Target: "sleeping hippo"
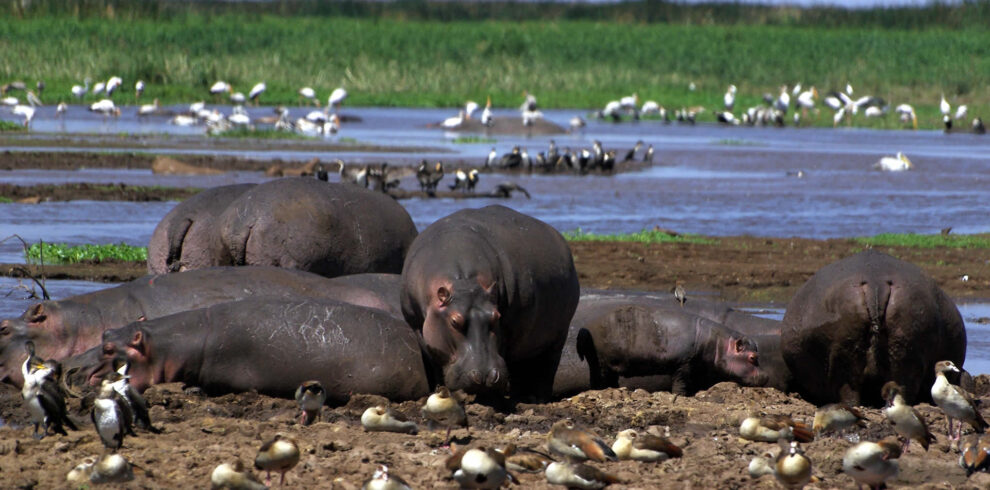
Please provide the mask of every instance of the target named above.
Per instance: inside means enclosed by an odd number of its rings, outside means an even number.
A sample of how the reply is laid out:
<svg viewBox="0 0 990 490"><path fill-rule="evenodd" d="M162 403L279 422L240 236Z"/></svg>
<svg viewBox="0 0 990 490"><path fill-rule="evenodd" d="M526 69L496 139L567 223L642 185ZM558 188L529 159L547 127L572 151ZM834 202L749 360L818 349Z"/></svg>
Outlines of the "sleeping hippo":
<svg viewBox="0 0 990 490"><path fill-rule="evenodd" d="M20 365L26 357L24 345L27 340L34 340L39 357L60 360L99 345L103 331L121 327L139 319L152 319L175 313L254 296L268 295L289 298L328 298L383 309L398 316L398 276L347 276L331 279L307 272L273 267L219 267L158 276L146 276L118 286L57 301L46 301L34 304L19 318L3 320L0 324L0 379L18 386L22 383Z"/></svg>
<svg viewBox="0 0 990 490"><path fill-rule="evenodd" d="M824 267L808 280L788 303L781 336L783 357L793 374L795 388L812 403L822 404L841 401L855 405L882 405L881 387L889 381L895 381L904 387L904 395L908 404L930 400L929 393L934 380L934 364L942 360L950 360L961 366L966 354L966 333L962 319L955 305L933 280L913 265L877 251L867 250Z"/></svg>
<svg viewBox="0 0 990 490"><path fill-rule="evenodd" d="M416 235L416 228L406 210L387 195L351 185L325 182L317 179L296 177L279 179L252 186L230 186L204 191L204 195L179 205L160 222L149 244L149 272L163 273L215 266L263 265L299 269L329 277L370 272L400 273L407 249Z"/></svg>
<svg viewBox="0 0 990 490"><path fill-rule="evenodd" d="M354 393L376 394L397 401L421 398L429 393L423 355L418 335L401 320L380 310L329 300L293 299L262 297L221 304L146 321L132 323L122 328L105 332L102 345L66 361L67 372L86 366L91 384L108 370L115 356L125 356L129 363L130 384L140 391L157 383L178 382L199 387L210 395L256 390L268 396L291 398L302 381L317 380L325 388L328 402L343 403Z"/></svg>
<svg viewBox="0 0 990 490"><path fill-rule="evenodd" d="M615 387L631 378L652 377L651 389L666 389L679 394L690 394L722 381L732 381L751 386L764 386L769 379L760 366L760 356L757 345L746 336L715 322L676 307L670 308L662 302L651 302L642 298L631 300L590 298L582 297L572 323L554 387L555 396L564 396L588 389Z"/></svg>
<svg viewBox="0 0 990 490"><path fill-rule="evenodd" d="M578 279L569 247L560 234L547 224L502 206L489 206L484 208L463 210L439 220L425 229L412 244L403 269L401 304L406 321L423 337L435 370L433 382L446 384L450 389L497 397L505 395L540 400L551 398L554 376L579 295Z"/></svg>

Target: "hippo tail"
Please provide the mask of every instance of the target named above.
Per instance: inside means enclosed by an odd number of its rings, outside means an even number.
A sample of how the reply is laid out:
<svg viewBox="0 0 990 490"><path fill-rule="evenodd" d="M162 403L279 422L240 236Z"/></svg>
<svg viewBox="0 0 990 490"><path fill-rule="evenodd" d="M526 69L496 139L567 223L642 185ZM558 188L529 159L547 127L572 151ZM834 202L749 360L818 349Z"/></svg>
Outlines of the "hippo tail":
<svg viewBox="0 0 990 490"><path fill-rule="evenodd" d="M869 346L867 351L866 376L877 379L881 374L889 371L886 366L880 366L880 362L885 362L888 357L884 351L886 342L890 332L886 332L886 322L887 310L890 300L893 282L887 278L878 284L868 281L863 281L860 287L862 300L869 319Z"/></svg>
<svg viewBox="0 0 990 490"><path fill-rule="evenodd" d="M180 262L182 251L183 243L187 234L193 223L191 219L185 218L172 223L168 228L167 234L168 250L165 259L165 267L168 272L177 272L180 268Z"/></svg>

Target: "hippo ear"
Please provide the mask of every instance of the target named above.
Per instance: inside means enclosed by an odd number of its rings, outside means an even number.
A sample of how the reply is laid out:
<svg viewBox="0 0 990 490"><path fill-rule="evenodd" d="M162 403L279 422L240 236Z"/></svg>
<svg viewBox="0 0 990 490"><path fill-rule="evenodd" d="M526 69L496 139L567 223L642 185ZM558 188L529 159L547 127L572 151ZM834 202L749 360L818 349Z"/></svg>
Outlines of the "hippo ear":
<svg viewBox="0 0 990 490"><path fill-rule="evenodd" d="M145 355L147 350L146 340L144 335L142 331L138 330L134 334L128 346L139 352Z"/></svg>
<svg viewBox="0 0 990 490"><path fill-rule="evenodd" d="M449 304L451 299L451 295L449 289L443 286L440 286L437 291L437 297L439 302L439 306L443 307Z"/></svg>
<svg viewBox="0 0 990 490"><path fill-rule="evenodd" d="M488 286L484 288L486 293L490 295L495 291L495 288L497 284L497 280L493 280L491 284Z"/></svg>
<svg viewBox="0 0 990 490"><path fill-rule="evenodd" d="M46 319L47 315L43 303L38 303L33 305L28 309L27 314L27 319L29 323L38 323L42 322Z"/></svg>

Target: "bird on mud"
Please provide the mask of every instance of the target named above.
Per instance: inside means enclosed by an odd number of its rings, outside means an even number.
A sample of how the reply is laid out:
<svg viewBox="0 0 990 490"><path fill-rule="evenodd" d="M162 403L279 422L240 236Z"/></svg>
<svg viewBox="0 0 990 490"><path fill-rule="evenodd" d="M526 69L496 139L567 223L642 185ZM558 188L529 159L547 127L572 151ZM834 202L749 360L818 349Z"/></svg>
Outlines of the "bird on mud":
<svg viewBox="0 0 990 490"><path fill-rule="evenodd" d="M441 161L437 161L430 173L428 182L427 191L429 193L435 193L436 190L439 183L442 179L444 175L443 165Z"/></svg>
<svg viewBox="0 0 990 490"><path fill-rule="evenodd" d="M896 436L890 436L877 442L863 441L849 448L844 455L842 465L843 471L855 480L858 485L866 485L873 489L884 488L886 480L896 475L898 471L898 464L897 460L901 455L901 445Z"/></svg>
<svg viewBox="0 0 990 490"><path fill-rule="evenodd" d="M623 162L629 162L635 160L635 156L639 151L642 147L644 143L642 140L636 142L633 148L628 151L625 156Z"/></svg>
<svg viewBox="0 0 990 490"><path fill-rule="evenodd" d="M211 474L211 489L216 490L220 489L253 490L261 490L269 488L260 481L257 478L249 469L245 467L242 461L236 460L233 464L227 463L223 463L214 468Z"/></svg>
<svg viewBox="0 0 990 490"><path fill-rule="evenodd" d="M881 395L886 402L885 415L897 434L904 438L902 452L906 452L911 441L915 440L927 451L931 442L935 442L935 437L930 432L926 420L916 409L907 404L903 396L903 388L893 380L882 386Z"/></svg>
<svg viewBox="0 0 990 490"><path fill-rule="evenodd" d="M948 435L950 439L958 441L961 437L963 421L969 424L979 433L983 433L988 426L970 394L958 386L951 384L946 377L946 373L951 371L956 372L960 371L951 360L938 361L935 366L936 380L931 389L931 396L935 403L945 414L948 422ZM958 433L954 429L954 422L957 418L960 422Z"/></svg>
<svg viewBox="0 0 990 490"><path fill-rule="evenodd" d="M966 472L967 477L978 471L990 472L990 438L986 435L970 434L963 442L960 448L959 464Z"/></svg>
<svg viewBox="0 0 990 490"><path fill-rule="evenodd" d="M487 448L473 448L463 447L457 448L452 445L453 454L446 460L445 465L454 480L458 482L462 488L495 489L500 487L507 482L516 482L515 477L506 469L505 456L500 452Z"/></svg>
<svg viewBox="0 0 990 490"><path fill-rule="evenodd" d="M816 410L812 427L813 432L817 435L827 432L841 432L856 425L865 426L865 419L861 412L855 408L843 403L835 403L820 407Z"/></svg>
<svg viewBox="0 0 990 490"><path fill-rule="evenodd" d="M314 421L319 419L320 411L326 399L326 391L318 381L310 380L300 384L295 393L295 399L299 405L301 411L300 418L300 424L305 425L309 425Z"/></svg>
<svg viewBox="0 0 990 490"><path fill-rule="evenodd" d="M583 463L565 462L554 462L547 466L545 473L547 480L550 484L566 486L567 488L590 489L601 489L611 484L623 482L615 476Z"/></svg>
<svg viewBox="0 0 990 490"><path fill-rule="evenodd" d="M619 460L632 460L648 462L664 461L671 458L681 457L683 453L679 447L670 442L667 438L650 434L640 434L633 429L627 429L618 433L612 448Z"/></svg>
<svg viewBox="0 0 990 490"><path fill-rule="evenodd" d="M265 484L270 486L270 475L273 471L281 473L280 485L284 484L285 473L295 467L300 458L300 451L298 445L293 439L285 437L281 434L276 434L274 438L262 445L255 459L254 465L256 469L267 472Z"/></svg>
<svg viewBox="0 0 990 490"><path fill-rule="evenodd" d="M91 413L91 419L104 446L113 451L117 451L122 447L123 439L127 433L133 434L131 412L126 403L113 387L113 382L109 377L103 379L98 397L94 401Z"/></svg>
<svg viewBox="0 0 990 490"><path fill-rule="evenodd" d="M548 436L547 446L551 453L561 455L571 461L582 461L590 459L598 462L617 461L618 457L612 449L600 438L592 432L577 427L571 419L563 419L554 423Z"/></svg>
<svg viewBox="0 0 990 490"><path fill-rule="evenodd" d="M465 409L452 395L446 386L440 385L436 388L434 393L430 395L421 410L422 416L432 424L438 424L446 428L445 444L449 443L451 431L454 426L463 427L468 427L468 422Z"/></svg>
<svg viewBox="0 0 990 490"><path fill-rule="evenodd" d="M530 473L543 472L548 465L554 462L553 458L549 455L542 452L527 448L519 448L514 443L510 443L500 451L505 456L506 462L506 468L511 471Z"/></svg>
<svg viewBox="0 0 990 490"><path fill-rule="evenodd" d="M362 486L362 490L411 490L410 486L405 480L389 471L388 466L380 464L373 474L371 478L365 481Z"/></svg>
<svg viewBox="0 0 990 490"><path fill-rule="evenodd" d="M795 421L788 416L779 415L760 417L753 415L743 420L740 426L740 434L744 439L765 442L775 442L781 439L788 440L795 440L799 442L811 442L814 438L814 433L806 424Z"/></svg>
<svg viewBox="0 0 990 490"><path fill-rule="evenodd" d="M673 295L680 305L682 309L686 301L686 291L683 285L683 281L679 280L675 282L675 286L673 290Z"/></svg>
<svg viewBox="0 0 990 490"><path fill-rule="evenodd" d="M65 403L65 395L59 387L60 367L57 363L43 360L35 354L35 345L33 341L27 341L25 347L28 357L22 365L22 374L24 381L22 388L22 396L31 416L31 422L35 425L34 436L39 440L45 438L50 428L53 432L63 435L67 435L63 425L73 430L79 430L68 416ZM38 434L39 427L44 430Z"/></svg>
<svg viewBox="0 0 990 490"><path fill-rule="evenodd" d="M379 405L367 408L361 416L362 427L367 431L372 432L391 432L412 434L414 435L418 433L418 427L416 423L407 419L403 414L392 409L386 406Z"/></svg>
<svg viewBox="0 0 990 490"><path fill-rule="evenodd" d="M812 481L812 462L804 453L797 441L792 441L788 442L782 439L779 442L782 449L776 460L774 475L780 484L788 489L800 489Z"/></svg>

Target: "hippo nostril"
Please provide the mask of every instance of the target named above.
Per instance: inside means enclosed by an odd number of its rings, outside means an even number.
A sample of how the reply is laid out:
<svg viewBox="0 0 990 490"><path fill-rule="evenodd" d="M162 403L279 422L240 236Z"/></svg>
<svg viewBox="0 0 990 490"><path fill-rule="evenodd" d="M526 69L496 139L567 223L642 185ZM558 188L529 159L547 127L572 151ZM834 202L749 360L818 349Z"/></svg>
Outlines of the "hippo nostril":
<svg viewBox="0 0 990 490"><path fill-rule="evenodd" d="M478 385L482 384L482 377L480 371L476 370L472 370L468 373L468 377L473 384Z"/></svg>
<svg viewBox="0 0 990 490"><path fill-rule="evenodd" d="M497 385L500 379L500 372L496 369L492 369L488 375L487 382L487 386L492 387Z"/></svg>

